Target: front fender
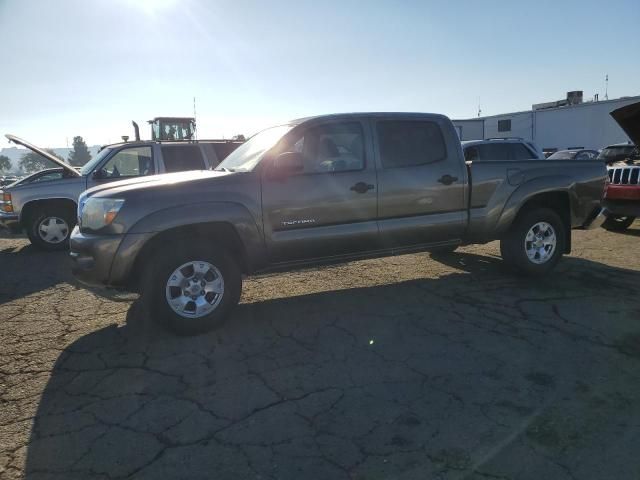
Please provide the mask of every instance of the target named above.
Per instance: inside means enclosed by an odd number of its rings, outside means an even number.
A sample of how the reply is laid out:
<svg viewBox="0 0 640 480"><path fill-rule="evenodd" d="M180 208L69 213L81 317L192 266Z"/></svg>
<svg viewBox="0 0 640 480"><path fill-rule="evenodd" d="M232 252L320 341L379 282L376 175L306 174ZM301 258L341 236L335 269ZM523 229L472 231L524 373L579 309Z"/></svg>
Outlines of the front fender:
<svg viewBox="0 0 640 480"><path fill-rule="evenodd" d="M229 224L234 228L244 245L249 265L259 265L266 257L266 251L261 230L253 217L245 206L232 202L214 201L171 207L155 211L138 220L127 232L133 234L153 234L180 227L217 222Z"/></svg>

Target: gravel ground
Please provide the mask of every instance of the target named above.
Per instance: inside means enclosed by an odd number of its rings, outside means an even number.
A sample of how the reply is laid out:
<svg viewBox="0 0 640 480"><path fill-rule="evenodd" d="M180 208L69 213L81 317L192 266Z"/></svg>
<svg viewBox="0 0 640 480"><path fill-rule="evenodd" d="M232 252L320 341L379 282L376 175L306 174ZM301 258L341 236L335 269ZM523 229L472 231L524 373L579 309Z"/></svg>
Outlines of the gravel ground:
<svg viewBox="0 0 640 480"><path fill-rule="evenodd" d="M0 478L107 479L115 478L316 479L639 479L640 470L640 224L626 233L574 232L574 250L549 278L533 280L514 277L502 267L496 243L460 249L458 254L434 258L425 253L247 279L242 303L224 328L197 338L177 338L155 328L139 303L131 298L105 299L79 287L71 279L66 254L37 252L23 239L0 238Z"/></svg>

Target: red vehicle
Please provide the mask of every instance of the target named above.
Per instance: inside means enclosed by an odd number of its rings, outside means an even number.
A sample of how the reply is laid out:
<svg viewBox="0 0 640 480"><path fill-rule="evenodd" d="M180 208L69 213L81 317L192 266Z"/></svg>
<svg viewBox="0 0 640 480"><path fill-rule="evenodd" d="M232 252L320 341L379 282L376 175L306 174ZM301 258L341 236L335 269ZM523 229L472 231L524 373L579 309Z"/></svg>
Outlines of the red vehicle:
<svg viewBox="0 0 640 480"><path fill-rule="evenodd" d="M635 149L633 145L627 145L626 153L623 157L611 155L614 160L608 167L609 183L606 188L602 204L606 211L607 220L603 223L603 227L614 231L621 231L628 228L640 214L640 155L638 151L638 145L640 145L640 102L612 111L612 116L635 144ZM604 149L599 158L607 158L602 156L607 150L617 148L617 151L622 150L616 146L612 146Z"/></svg>

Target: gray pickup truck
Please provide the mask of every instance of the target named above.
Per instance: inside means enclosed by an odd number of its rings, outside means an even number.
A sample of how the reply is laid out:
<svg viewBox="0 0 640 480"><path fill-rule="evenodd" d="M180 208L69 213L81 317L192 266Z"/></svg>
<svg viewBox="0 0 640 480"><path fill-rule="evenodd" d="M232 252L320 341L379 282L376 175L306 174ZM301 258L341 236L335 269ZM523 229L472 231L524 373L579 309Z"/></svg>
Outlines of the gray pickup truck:
<svg viewBox="0 0 640 480"><path fill-rule="evenodd" d="M127 178L153 175L159 173L209 169L214 167L242 142L218 140L184 141L135 141L109 145L100 150L99 154L80 169L75 168L49 153L16 136L6 135L9 140L26 147L59 167L37 173L11 185L0 188L0 225L13 233L26 232L32 244L46 250L67 249L69 236L76 222L77 199L82 192L91 187Z"/></svg>
<svg viewBox="0 0 640 480"><path fill-rule="evenodd" d="M244 143L212 172L172 174L113 183L91 189L80 197L78 226L73 231L70 244L74 275L86 284L138 291L153 317L182 335L203 332L220 323L240 299L242 275L271 270L284 270L310 264L431 250L454 250L459 244L482 243L500 239L503 259L519 271L531 274L546 274L571 247L571 229L601 225L600 202L605 183L605 165L598 161L504 161L466 163L453 123L443 115L395 113L365 113L322 116L298 120L262 131Z"/></svg>

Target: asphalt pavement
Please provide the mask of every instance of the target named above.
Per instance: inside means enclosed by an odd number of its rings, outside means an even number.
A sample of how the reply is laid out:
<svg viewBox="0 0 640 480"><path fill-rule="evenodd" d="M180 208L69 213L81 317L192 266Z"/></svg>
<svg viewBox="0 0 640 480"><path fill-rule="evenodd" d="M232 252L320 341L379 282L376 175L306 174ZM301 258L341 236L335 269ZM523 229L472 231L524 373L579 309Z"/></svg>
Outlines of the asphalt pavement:
<svg viewBox="0 0 640 480"><path fill-rule="evenodd" d="M247 279L241 304L223 328L199 337L177 338L157 328L134 296L106 298L79 287L71 278L66 253L39 253L24 239L0 238L0 479L40 479L349 479L639 479L640 467L640 221L628 233L574 232L574 249L546 279L514 277L501 263L497 243L463 248L447 256L407 255Z"/></svg>

